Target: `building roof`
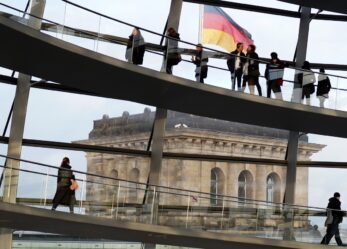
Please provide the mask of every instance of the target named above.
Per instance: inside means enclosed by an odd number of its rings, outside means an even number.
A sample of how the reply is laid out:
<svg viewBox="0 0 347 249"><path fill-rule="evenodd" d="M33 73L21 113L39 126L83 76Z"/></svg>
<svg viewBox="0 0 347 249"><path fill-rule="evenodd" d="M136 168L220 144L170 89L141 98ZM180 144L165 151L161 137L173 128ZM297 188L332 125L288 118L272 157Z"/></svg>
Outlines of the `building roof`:
<svg viewBox="0 0 347 249"><path fill-rule="evenodd" d="M212 131L215 132L223 132L244 135L248 135L281 139L287 139L289 133L288 131L271 128L257 126L244 124L233 122L214 119L182 113L172 111L168 111L168 115L166 127L167 130L178 128L188 127L192 129ZM146 132L151 132L155 115L149 108L145 108L144 112L140 114L130 115L128 111L124 111L122 116L111 118L107 115L103 115L103 118L99 120L95 120L93 128L89 135L89 139L96 139L100 138L136 134ZM306 135L300 137L300 141L308 142L308 137Z"/></svg>

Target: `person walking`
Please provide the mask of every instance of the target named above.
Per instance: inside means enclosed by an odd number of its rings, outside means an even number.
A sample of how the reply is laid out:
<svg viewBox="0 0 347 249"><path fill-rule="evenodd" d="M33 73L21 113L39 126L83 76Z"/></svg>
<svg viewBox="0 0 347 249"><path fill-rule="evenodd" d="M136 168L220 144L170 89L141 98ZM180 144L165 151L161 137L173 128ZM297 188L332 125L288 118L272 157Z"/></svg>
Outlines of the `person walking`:
<svg viewBox="0 0 347 249"><path fill-rule="evenodd" d="M335 236L336 243L340 246L344 246L341 239L339 229L339 224L342 223L344 212L340 211L341 207L340 194L336 192L333 197L329 199L329 202L327 208L327 219L325 223L326 227L327 227L326 234L323 238L321 242L321 244L323 244L328 245L333 236Z"/></svg>
<svg viewBox="0 0 347 249"><path fill-rule="evenodd" d="M245 87L246 82L248 82L250 93L254 95L254 86L256 86L258 91L259 96L262 96L262 91L261 87L259 83L259 78L260 74L259 69L259 57L257 53L255 52L256 48L254 45L250 45L247 49L247 60L244 67L248 67L244 71L245 74L246 72L246 77L244 78L243 85L243 90Z"/></svg>
<svg viewBox="0 0 347 249"><path fill-rule="evenodd" d="M271 91L273 91L276 98L282 100L283 100L282 91L281 92L281 87L283 84L284 64L278 57L277 53L272 51L271 55L271 59L269 64L267 64L265 72L265 77L267 81L267 98L271 98Z"/></svg>
<svg viewBox="0 0 347 249"><path fill-rule="evenodd" d="M302 102L306 97L306 104L309 105L311 104L310 99L311 94L313 94L315 90L314 84L316 80L313 72L311 69L310 63L308 61L304 61L302 68L304 70L298 74L298 80L302 87Z"/></svg>
<svg viewBox="0 0 347 249"><path fill-rule="evenodd" d="M320 73L318 76L318 80L317 95L316 93L318 100L319 98L320 106L324 108L324 104L325 100L329 97L329 93L331 88L331 85L329 77L325 74L325 70L324 68L320 68Z"/></svg>
<svg viewBox="0 0 347 249"><path fill-rule="evenodd" d="M236 86L236 80L237 82L237 90L240 91L242 90L241 83L241 81L243 73L243 67L246 60L245 56L246 56L243 52L243 43L237 43L236 48L237 49L232 52L231 51L231 56L227 61L227 65L229 70L231 74L232 90L235 90Z"/></svg>
<svg viewBox="0 0 347 249"><path fill-rule="evenodd" d="M180 35L176 31L174 28L170 27L167 32L167 36L175 39L166 38L166 52L165 56L166 62L166 73L171 74L172 74L172 68L173 66L178 64L182 59L180 54L179 54L177 50L178 48L178 43L180 39Z"/></svg>
<svg viewBox="0 0 347 249"><path fill-rule="evenodd" d="M204 83L204 79L207 78L208 68L207 64L208 62L208 58L205 56L202 44L198 44L196 47L196 52L194 56L192 56L192 61L196 66L195 73L195 77L197 82Z"/></svg>
<svg viewBox="0 0 347 249"><path fill-rule="evenodd" d="M62 205L69 206L70 212L71 213L75 212L74 211L74 205L76 201L75 195L75 191L77 188L77 184L75 180L75 177L72 170L71 171L70 161L68 157L64 157L61 163L61 165L58 171L57 184L57 189L55 195L53 199L53 203L52 210L54 210L55 211L58 206L58 205Z"/></svg>
<svg viewBox="0 0 347 249"><path fill-rule="evenodd" d="M139 28L135 27L132 32L132 33L129 37L127 45L126 54L125 56L128 62L132 63L136 65L142 65L145 51L145 41L143 37Z"/></svg>

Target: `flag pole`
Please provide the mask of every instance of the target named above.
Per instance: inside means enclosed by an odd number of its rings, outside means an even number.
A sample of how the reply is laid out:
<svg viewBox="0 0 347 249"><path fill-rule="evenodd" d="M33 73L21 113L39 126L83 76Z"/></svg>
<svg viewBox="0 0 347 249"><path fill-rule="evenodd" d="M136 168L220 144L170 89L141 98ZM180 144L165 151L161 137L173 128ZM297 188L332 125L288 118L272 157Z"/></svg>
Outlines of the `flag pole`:
<svg viewBox="0 0 347 249"><path fill-rule="evenodd" d="M198 43L202 43L203 29L203 20L204 6L205 5L201 4L199 6L199 28L198 39Z"/></svg>

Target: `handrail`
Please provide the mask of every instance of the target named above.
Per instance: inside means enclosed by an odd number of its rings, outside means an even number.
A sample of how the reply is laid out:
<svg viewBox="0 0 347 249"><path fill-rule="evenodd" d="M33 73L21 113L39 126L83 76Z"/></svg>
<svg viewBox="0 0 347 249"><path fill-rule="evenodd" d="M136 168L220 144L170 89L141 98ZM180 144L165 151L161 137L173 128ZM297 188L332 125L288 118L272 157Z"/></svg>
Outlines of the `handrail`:
<svg viewBox="0 0 347 249"><path fill-rule="evenodd" d="M169 39L178 41L185 44L189 45L196 46L197 44L167 36L145 28L117 19L101 13L90 9L78 4L72 2L68 0L62 0L62 1L81 9L85 10L86 11L113 21L135 28L135 27L146 32L159 36ZM244 56L232 55L229 53L215 49L202 46L202 48L225 55L231 57L233 56L247 59L248 57ZM340 76L331 74L316 72L313 73L317 74L321 74L330 76L335 77L347 79L347 76ZM310 70L307 70L300 68L289 66L288 67L288 68L304 72L310 72ZM264 64L269 64L269 62L264 60L254 60Z"/></svg>
<svg viewBox="0 0 347 249"><path fill-rule="evenodd" d="M112 177L95 174L85 172L81 171L73 170L73 172L84 175L89 176L97 177L108 180L119 181L146 186L147 187L141 190L144 190L150 187L160 188L165 189L177 191L187 192L197 194L208 195L209 197L212 193L185 189L176 188L144 183L133 181L126 180ZM318 209L325 210L325 208L319 207L307 206L288 204L284 203L270 202L259 200L255 200L247 198L243 198L232 196L217 194L213 194L213 199L222 199L226 198L235 199L239 200L252 202L259 203L266 205L276 205L280 206L283 205L287 207L306 208ZM22 159L14 157L11 157L0 154L0 157L18 161L37 165L41 166L55 169L59 169L59 167L50 165L29 160ZM106 184L104 183L93 182L99 184ZM111 186L116 186L118 185L108 184ZM16 169L10 168L17 171L21 169ZM47 174L43 173L39 173L46 176ZM166 193L174 194L170 192L166 192ZM7 166L2 166L5 168Z"/></svg>
<svg viewBox="0 0 347 249"><path fill-rule="evenodd" d="M71 29L82 34L84 33L92 37L91 39L97 37L98 39L121 45L125 45L123 41L127 41L129 39L127 38L117 37L106 34L102 34L102 33L97 34L96 32L88 31L75 28L72 28L67 26L67 29ZM157 52L155 47L154 51L146 45L145 49L149 53L161 56L165 56L160 52ZM212 65L207 65L208 68L216 69L219 70L229 72L229 69ZM339 91L347 91L347 89L343 88L331 87L331 89ZM296 82L293 80L283 79L283 81L289 83L293 84ZM182 62L193 64L195 64L190 60L182 59ZM156 46L161 46L158 48L164 50L165 48L166 47L162 46L150 43L149 46L153 45ZM325 73L325 75L330 76L336 77L332 75ZM50 31L48 26L46 29L43 30ZM258 77L265 78L263 74ZM319 74L318 72L314 72L315 74ZM343 76L339 76L340 78L344 78ZM82 37L87 39L89 38L87 37ZM47 24L48 23L43 23L43 25ZM108 36L110 38L108 38L104 36ZM116 38L120 39L118 40L114 39ZM148 43L145 44L147 45Z"/></svg>
<svg viewBox="0 0 347 249"><path fill-rule="evenodd" d="M82 34L88 35L96 38L105 40L111 42L115 42L111 39L109 39L105 37L97 35L92 32L90 32L73 28L65 25L62 25L56 22L43 18L38 17L29 13L26 13L29 15L42 20L49 22L58 26L64 26L64 28L79 32ZM66 0L61 0L64 1L70 4L75 5L80 8L84 9L87 11L91 11L92 13L101 15L112 20L120 22L130 26L135 27L136 26L122 21L102 14L91 10L79 5L78 5ZM6 4L0 3L0 5L2 5L6 7L17 11L22 12L22 11ZM144 30L157 35L171 39L170 37L160 34L146 29L142 29ZM230 56L230 54L217 50L209 48L206 49ZM218 67L209 65L210 68L214 68L218 70L228 71L228 69ZM331 74L324 73L324 75L326 75L334 77L343 78L347 79L347 77L339 76ZM332 87L331 89L334 89L338 91L347 91L347 89L339 88ZM162 54L148 50L147 49L148 52L159 55L163 56L163 54ZM307 70L300 69L293 67L287 67L289 68L302 71L306 71ZM284 82L293 83L295 83L295 81L289 80L284 79ZM188 44L195 45L195 44L188 42L180 40L180 42ZM267 61L259 60L259 62L264 63L268 63ZM182 60L182 61L190 63L193 63L190 61L186 60ZM315 72L313 73L317 74L321 73ZM259 77L263 77L265 76L261 76Z"/></svg>
<svg viewBox="0 0 347 249"><path fill-rule="evenodd" d="M257 200L236 197L232 197L229 199L224 199L225 196L217 195L213 195L213 197L207 197L212 195L206 192L207 196L200 196L202 195L195 196L201 199L209 200L211 199L224 202L248 205L260 205L267 206L273 208L279 208L282 206L288 213L288 208L294 211L297 210L304 210L308 211L308 215L313 208L315 212L320 212L325 213L327 210L334 211L346 212L347 211L334 209L317 207L294 205L285 204L272 202L265 202ZM83 181L87 183L101 184L107 186L119 187L129 189L133 189L145 191L146 189L136 187L128 186L121 186L117 184L106 183L102 183L94 181L84 179L80 179L76 178L77 181ZM16 169L12 168L12 170L34 174L44 176L57 177L57 175L40 172L30 170L22 169ZM184 197L191 196L183 193L177 193L165 191L161 189L168 189L168 187L161 187L158 189L156 188L155 192L162 194L167 194ZM214 206L208 206L213 209L215 208L217 209L222 207ZM0 165L0 168L6 169L5 165ZM114 180L117 181L122 181L127 183L130 181L120 180ZM193 209L199 208L199 206L192 206ZM254 209L261 209L261 207L254 207ZM226 209L231 207L223 207ZM134 182L137 184L142 184L140 183ZM181 206L174 205L174 206L181 207ZM195 191L189 191L190 193Z"/></svg>
<svg viewBox="0 0 347 249"><path fill-rule="evenodd" d="M121 186L117 184L108 183L100 182L84 179L75 178L76 181L82 181L88 183L98 184L107 186L111 186L116 188L119 187L129 189L134 189L138 190L147 191L147 189L137 187L137 185L145 185L145 184L137 182L125 180L117 179L112 180L127 183L131 183L136 184L136 187L128 186ZM221 198L220 195L214 195L213 200L222 200L227 202L238 203L250 204L257 205L260 201L243 198L230 197L230 199L224 199L224 197ZM189 195L182 193L178 193L161 190L163 189L171 189L168 187L160 187L154 186L156 193L173 195L186 197ZM50 174L46 173L23 169L19 169L11 168L11 170L28 173L45 176L48 176L57 178L58 176L54 174ZM279 206L284 204L278 204L271 202L267 202L261 205L272 206ZM211 197L206 197L212 195L209 193L207 193L207 196L203 196L199 195L197 197L201 199L206 199L210 201ZM195 191L180 190L183 192L188 192L190 193ZM3 165L0 165L0 168L6 169L7 167ZM101 178L107 178L102 176L98 176ZM79 171L72 170L74 173ZM68 171L70 169L62 169ZM298 207L294 205L290 205L292 206ZM86 173L83 174L87 175ZM53 167L55 166L50 166Z"/></svg>
<svg viewBox="0 0 347 249"><path fill-rule="evenodd" d="M67 3L76 7L100 16L105 18L134 28L136 27L146 32L165 38L177 41L192 46L198 45L187 41L181 40L158 33L145 28L139 27L141 26L131 24L127 22L114 18L93 10L87 8L67 0L61 0ZM94 34L85 31L81 31L71 27L64 25L58 23L45 18L39 17L30 13L25 13L32 17L52 23L59 26L63 26L65 28L80 32L85 34L99 38L101 37ZM234 55L215 49L202 46L204 49L219 53L229 57L238 57L247 59L248 57L244 56ZM347 79L347 76L342 76L331 74L326 73L314 72L316 74L320 74L329 76L339 78ZM20 12L24 12L19 9L9 5L0 2L0 5L4 6L11 9ZM303 72L311 72L310 70L289 66L287 68ZM265 60L253 59L263 64L269 64L269 62ZM106 40L110 40L106 38L102 38Z"/></svg>

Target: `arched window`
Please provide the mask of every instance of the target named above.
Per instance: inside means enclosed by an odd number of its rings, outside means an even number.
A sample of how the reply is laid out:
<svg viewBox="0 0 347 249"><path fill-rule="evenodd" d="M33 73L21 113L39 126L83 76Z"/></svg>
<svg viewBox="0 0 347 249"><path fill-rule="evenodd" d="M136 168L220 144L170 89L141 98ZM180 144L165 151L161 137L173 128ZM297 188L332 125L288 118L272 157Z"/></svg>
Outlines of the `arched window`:
<svg viewBox="0 0 347 249"><path fill-rule="evenodd" d="M266 201L269 202L274 202L279 203L280 201L281 184L279 176L275 173L272 173L268 175L266 182Z"/></svg>
<svg viewBox="0 0 347 249"><path fill-rule="evenodd" d="M253 197L253 177L251 173L249 171L245 170L241 172L238 178L238 197L242 199L246 198L247 199L252 199Z"/></svg>
<svg viewBox="0 0 347 249"><path fill-rule="evenodd" d="M140 174L139 170L136 168L134 168L130 171L129 176L129 181L135 182L133 183L129 183L129 189L128 194L129 192L129 202L131 202L136 203L138 199L138 186L137 182L139 182L139 178Z"/></svg>
<svg viewBox="0 0 347 249"><path fill-rule="evenodd" d="M210 204L213 205L221 205L223 200L216 195L223 195L224 193L224 174L221 169L217 168L213 168L211 171L210 186L210 191L211 195Z"/></svg>

